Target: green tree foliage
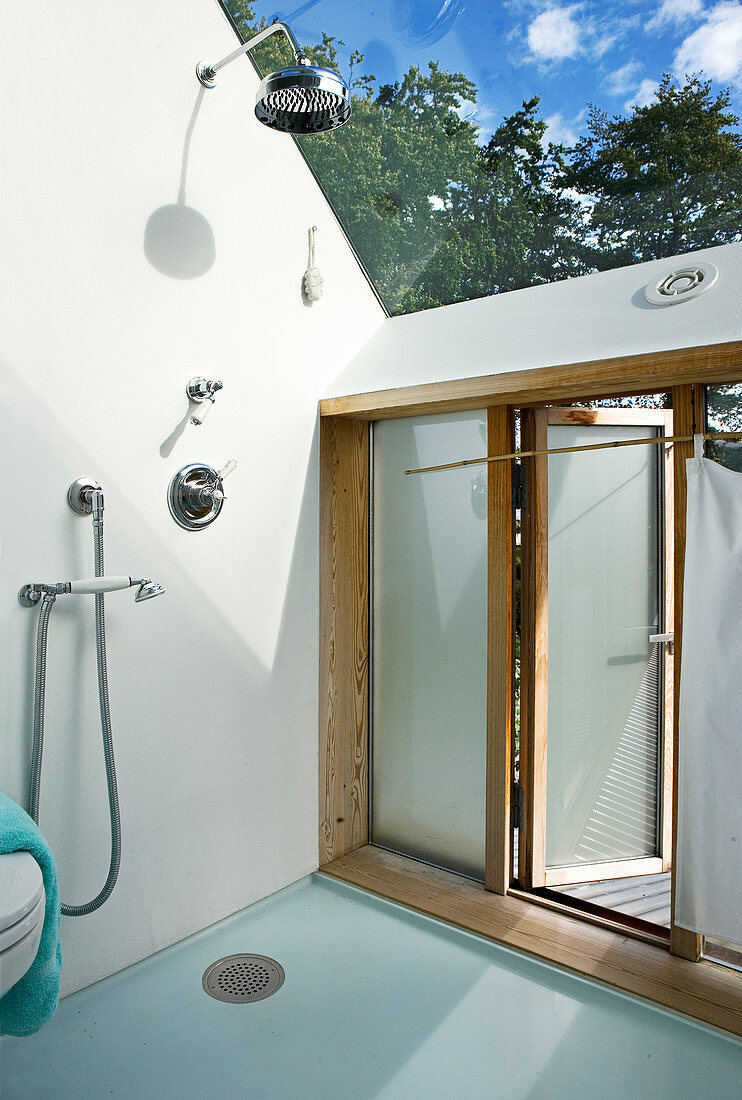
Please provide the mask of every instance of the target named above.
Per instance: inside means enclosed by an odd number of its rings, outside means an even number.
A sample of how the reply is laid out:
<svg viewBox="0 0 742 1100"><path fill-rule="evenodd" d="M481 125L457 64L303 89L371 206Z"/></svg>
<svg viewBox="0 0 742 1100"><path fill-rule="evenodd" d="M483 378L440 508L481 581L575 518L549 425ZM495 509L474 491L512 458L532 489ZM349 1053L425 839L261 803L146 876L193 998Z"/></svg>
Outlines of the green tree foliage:
<svg viewBox="0 0 742 1100"><path fill-rule="evenodd" d="M349 59L353 115L348 125L330 133L297 139L390 313L405 313L741 239L742 137L729 129L740 122L729 110L729 92L712 93L710 84L693 75L680 87L666 74L653 103L612 119L594 107L588 118L588 132L571 150L548 142L536 95L502 121L486 143L465 111L477 99L477 87L462 73L447 73L433 60L425 70L412 66L399 82L378 87L375 77L365 72L363 56L355 51ZM293 58L284 36L275 35L252 51L262 73L290 64ZM230 12L244 39L264 28L249 0L229 0ZM340 41L323 34L322 43L305 46L313 62L337 69Z"/></svg>
<svg viewBox="0 0 742 1100"><path fill-rule="evenodd" d="M594 107L588 118L588 133L573 149L564 184L596 199L589 222L595 248L595 267L602 269L665 257L740 239L742 204L742 136L726 129L739 124L739 118L729 111L730 92L712 93L711 84L697 76L688 77L682 87L665 73L653 102L646 106L633 108L629 118L609 117Z"/></svg>
<svg viewBox="0 0 742 1100"><path fill-rule="evenodd" d="M458 103L476 93L472 84L461 74L443 73L432 61L426 73L412 67L399 84L383 86L374 95L371 77L364 78L359 92L357 83L353 95L353 118L344 129L300 142L302 147L389 307L397 312L407 312L411 305L402 302L410 287L419 285L425 271L443 252L454 222L453 207L471 175L471 161L476 152L476 128L457 114ZM467 261L462 247L459 263ZM437 294L429 304L439 304Z"/></svg>
<svg viewBox="0 0 742 1100"><path fill-rule="evenodd" d="M500 126L484 149L478 143L478 128L460 113L462 104L475 103L477 89L462 73L444 73L434 61L425 72L413 66L400 82L376 89L373 76L353 78L353 118L341 131L300 140L305 152L391 312L405 313L588 272L580 203L554 189L563 169L563 149L541 143L547 125L538 118L538 98L533 99ZM312 56L333 67L337 59L325 42ZM361 54L352 56L354 71L363 63Z"/></svg>
<svg viewBox="0 0 742 1100"><path fill-rule="evenodd" d="M484 148L477 145L470 149L466 177L450 188L447 234L443 245L401 304L406 310L487 295L587 273L589 250L585 247L582 206L558 186L564 167L564 147L543 143L547 124L538 117L539 97L524 102L521 109L502 122Z"/></svg>
<svg viewBox="0 0 742 1100"><path fill-rule="evenodd" d="M363 56L351 54L352 121L330 134L299 138L299 143L391 313L404 313L588 272L579 203L554 188L563 170L563 148L542 144L546 125L538 116L538 98L533 98L500 126L483 149L477 126L463 115L462 105L476 103L477 89L463 73L446 73L432 60L425 71L412 66L400 82L377 88L375 77L363 72ZM290 63L291 55L282 36L276 35L253 51L262 72ZM244 38L263 28L247 0L231 0L230 11ZM307 47L313 62L337 69L337 41L325 35L321 44Z"/></svg>

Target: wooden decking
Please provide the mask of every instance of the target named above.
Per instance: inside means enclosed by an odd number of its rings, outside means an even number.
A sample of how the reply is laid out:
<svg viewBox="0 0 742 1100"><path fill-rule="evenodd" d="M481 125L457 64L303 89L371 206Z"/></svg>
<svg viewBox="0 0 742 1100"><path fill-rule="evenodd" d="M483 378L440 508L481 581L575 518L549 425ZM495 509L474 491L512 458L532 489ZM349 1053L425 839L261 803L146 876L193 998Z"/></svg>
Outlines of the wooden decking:
<svg viewBox="0 0 742 1100"><path fill-rule="evenodd" d="M576 884L551 887L551 891L560 895L642 920L669 929L671 920L671 877L669 872L650 875L591 881ZM519 833L517 829L513 832L513 877L517 878Z"/></svg>
<svg viewBox="0 0 742 1100"><path fill-rule="evenodd" d="M574 898L664 927L670 927L670 873L590 882L553 888L558 894Z"/></svg>

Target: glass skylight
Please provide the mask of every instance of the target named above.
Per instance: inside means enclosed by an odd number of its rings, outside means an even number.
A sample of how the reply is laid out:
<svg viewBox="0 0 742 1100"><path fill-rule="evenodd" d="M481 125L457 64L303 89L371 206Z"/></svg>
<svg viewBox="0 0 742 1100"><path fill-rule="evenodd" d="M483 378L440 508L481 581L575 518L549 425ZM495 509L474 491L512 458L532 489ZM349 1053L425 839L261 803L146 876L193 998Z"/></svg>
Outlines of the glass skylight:
<svg viewBox="0 0 742 1100"><path fill-rule="evenodd" d="M276 18L288 22L313 61L336 67L352 82L353 118L342 130L297 140L389 313L405 313L740 240L742 236L742 2L738 0L622 0L610 5L522 0L375 0L362 4L339 0L307 0L290 9L276 9L275 0L222 0L244 38ZM292 61L278 35L253 51L262 72Z"/></svg>

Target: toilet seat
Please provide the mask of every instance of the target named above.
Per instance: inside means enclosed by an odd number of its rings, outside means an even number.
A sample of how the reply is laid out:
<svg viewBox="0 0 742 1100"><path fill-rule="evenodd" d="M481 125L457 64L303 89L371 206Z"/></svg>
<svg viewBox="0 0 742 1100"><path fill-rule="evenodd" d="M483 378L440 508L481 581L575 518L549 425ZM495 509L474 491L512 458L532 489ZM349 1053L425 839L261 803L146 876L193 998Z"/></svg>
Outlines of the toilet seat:
<svg viewBox="0 0 742 1100"><path fill-rule="evenodd" d="M0 961L5 959L4 953L19 941L41 921L43 923L45 912L45 894L42 886L42 895L38 900L31 911L23 916L20 920L0 931Z"/></svg>
<svg viewBox="0 0 742 1100"><path fill-rule="evenodd" d="M33 962L36 955L44 923L46 900L41 870L37 862L28 852L14 852L0 855L0 997L24 975Z"/></svg>
<svg viewBox="0 0 742 1100"><path fill-rule="evenodd" d="M43 892L43 880L40 866L29 852L17 851L0 855L0 934L24 918L36 905Z"/></svg>

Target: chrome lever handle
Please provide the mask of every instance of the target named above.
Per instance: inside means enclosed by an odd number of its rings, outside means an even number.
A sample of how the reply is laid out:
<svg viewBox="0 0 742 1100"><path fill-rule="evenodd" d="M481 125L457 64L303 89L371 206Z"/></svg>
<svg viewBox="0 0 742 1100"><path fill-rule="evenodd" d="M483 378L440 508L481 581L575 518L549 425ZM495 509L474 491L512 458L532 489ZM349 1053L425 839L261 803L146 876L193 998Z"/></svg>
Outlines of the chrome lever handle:
<svg viewBox="0 0 742 1100"><path fill-rule="evenodd" d="M197 426L202 424L215 401L216 395L223 387L223 382L214 380L208 380L200 376L191 378L185 389L189 400L196 403L200 406L190 417L191 423Z"/></svg>

